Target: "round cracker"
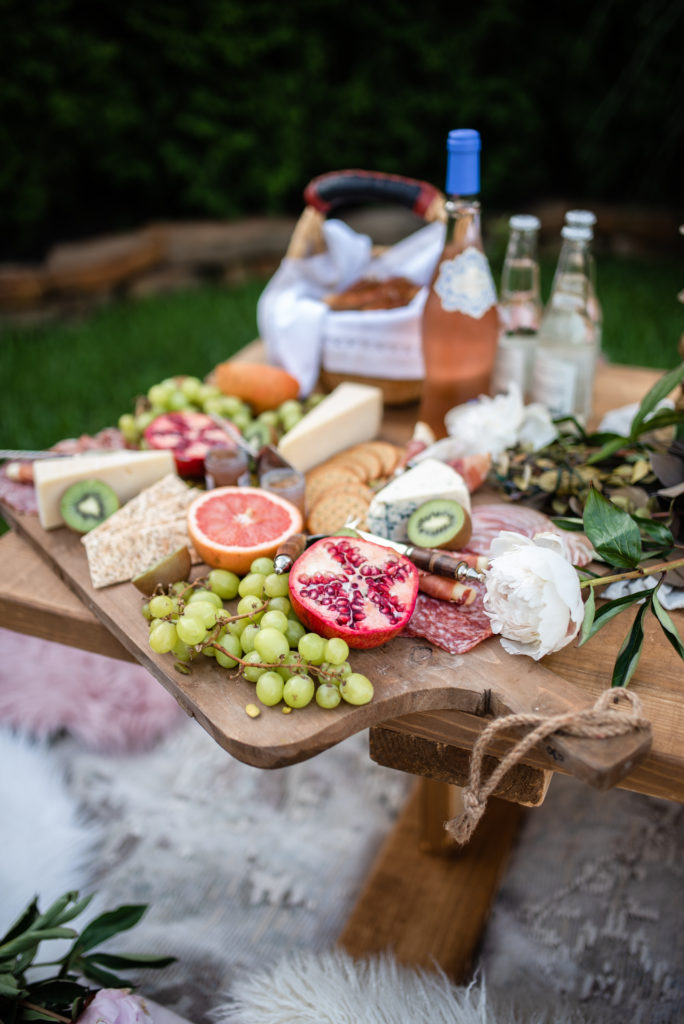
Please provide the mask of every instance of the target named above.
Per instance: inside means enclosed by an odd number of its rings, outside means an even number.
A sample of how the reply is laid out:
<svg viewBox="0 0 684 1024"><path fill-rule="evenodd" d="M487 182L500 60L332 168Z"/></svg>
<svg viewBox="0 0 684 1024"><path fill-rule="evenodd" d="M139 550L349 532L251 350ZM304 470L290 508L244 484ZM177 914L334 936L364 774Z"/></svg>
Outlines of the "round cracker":
<svg viewBox="0 0 684 1024"><path fill-rule="evenodd" d="M346 455L361 463L366 469L366 481L379 479L383 474L383 463L380 457L369 447L365 444L360 444L353 447L347 451Z"/></svg>
<svg viewBox="0 0 684 1024"><path fill-rule="evenodd" d="M383 474L385 476L390 476L400 463L403 452L403 448L388 441L376 440L367 443L367 447L377 455L381 461Z"/></svg>
<svg viewBox="0 0 684 1024"><path fill-rule="evenodd" d="M318 473L314 476L307 478L305 490L307 506L310 508L321 495L331 489L347 485L355 488L359 483L359 477L351 470L342 466L327 466L324 471Z"/></svg>
<svg viewBox="0 0 684 1024"><path fill-rule="evenodd" d="M309 531L314 534L330 534L344 526L348 521L358 519L360 528L365 528L367 510L373 497L373 492L370 488L362 487L338 487L326 491L318 499L308 513L308 523Z"/></svg>

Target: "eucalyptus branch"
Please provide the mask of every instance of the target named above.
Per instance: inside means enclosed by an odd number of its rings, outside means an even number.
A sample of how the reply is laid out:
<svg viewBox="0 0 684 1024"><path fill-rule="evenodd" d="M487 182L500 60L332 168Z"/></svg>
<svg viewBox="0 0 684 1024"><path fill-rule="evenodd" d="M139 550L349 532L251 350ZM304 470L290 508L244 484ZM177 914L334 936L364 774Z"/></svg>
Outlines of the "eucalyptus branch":
<svg viewBox="0 0 684 1024"><path fill-rule="evenodd" d="M596 577L591 579L585 579L580 582L580 587L590 587L601 586L624 580L644 577L656 574L660 572L666 572L684 566L684 558L660 563L647 567L638 567L632 570L617 574Z"/></svg>

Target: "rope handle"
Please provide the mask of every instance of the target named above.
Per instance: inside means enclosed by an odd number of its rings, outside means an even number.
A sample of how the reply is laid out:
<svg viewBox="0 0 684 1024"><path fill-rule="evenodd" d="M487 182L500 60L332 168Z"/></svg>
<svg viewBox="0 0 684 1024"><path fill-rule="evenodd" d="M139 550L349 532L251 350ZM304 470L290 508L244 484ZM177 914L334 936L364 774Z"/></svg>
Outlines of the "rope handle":
<svg viewBox="0 0 684 1024"><path fill-rule="evenodd" d="M622 688L611 688L600 694L593 707L551 715L524 713L507 715L490 722L478 738L473 748L468 782L462 794L464 809L460 815L445 823L445 829L457 843L464 844L470 839L485 810L487 801L508 771L524 757L527 752L539 742L553 734L562 732L568 735L594 739L601 739L623 735L636 730L649 727L650 723L641 714L642 706L639 696ZM497 733L513 727L526 727L530 729L498 764L486 780L481 779L486 746ZM630 712L617 714L617 707L625 701L630 705Z"/></svg>

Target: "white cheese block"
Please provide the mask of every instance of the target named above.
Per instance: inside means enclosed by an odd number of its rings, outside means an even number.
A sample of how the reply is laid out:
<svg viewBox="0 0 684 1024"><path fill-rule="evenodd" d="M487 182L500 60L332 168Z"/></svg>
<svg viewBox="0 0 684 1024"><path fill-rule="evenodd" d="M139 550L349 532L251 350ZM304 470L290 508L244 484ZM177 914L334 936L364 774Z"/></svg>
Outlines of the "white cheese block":
<svg viewBox="0 0 684 1024"><path fill-rule="evenodd" d="M123 503L168 474L176 472L172 451L121 451L75 455L35 461L33 469L40 523L47 530L64 524L60 511L60 500L67 487L80 480L97 479L109 484Z"/></svg>
<svg viewBox="0 0 684 1024"><path fill-rule="evenodd" d="M470 513L471 507L470 494L462 475L445 463L436 459L425 459L395 478L375 495L370 505L367 515L368 530L388 539L404 543L408 542L407 524L412 513L423 503L436 498L444 498L456 501Z"/></svg>
<svg viewBox="0 0 684 1024"><path fill-rule="evenodd" d="M349 382L342 382L301 419L299 423L282 437L278 447L283 457L301 472L306 472L314 466L350 446L376 438L380 428L383 410L382 390L374 386Z"/></svg>

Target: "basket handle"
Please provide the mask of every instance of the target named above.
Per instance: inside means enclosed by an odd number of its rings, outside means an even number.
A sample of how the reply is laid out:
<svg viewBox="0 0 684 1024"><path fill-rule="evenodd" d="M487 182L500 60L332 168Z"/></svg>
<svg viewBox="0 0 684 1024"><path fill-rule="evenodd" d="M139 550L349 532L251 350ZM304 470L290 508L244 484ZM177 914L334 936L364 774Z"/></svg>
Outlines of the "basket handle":
<svg viewBox="0 0 684 1024"><path fill-rule="evenodd" d="M325 250L322 227L327 214L335 208L346 203L373 202L390 202L407 207L429 222L444 219L444 195L428 182L397 175L353 169L329 172L312 179L304 191L305 206L291 238L286 257L299 259Z"/></svg>
<svg viewBox="0 0 684 1024"><path fill-rule="evenodd" d="M398 175L355 169L328 172L311 180L304 192L305 202L326 215L337 206L352 202L390 202L407 207L427 220L439 219L443 198L439 190L430 183Z"/></svg>

